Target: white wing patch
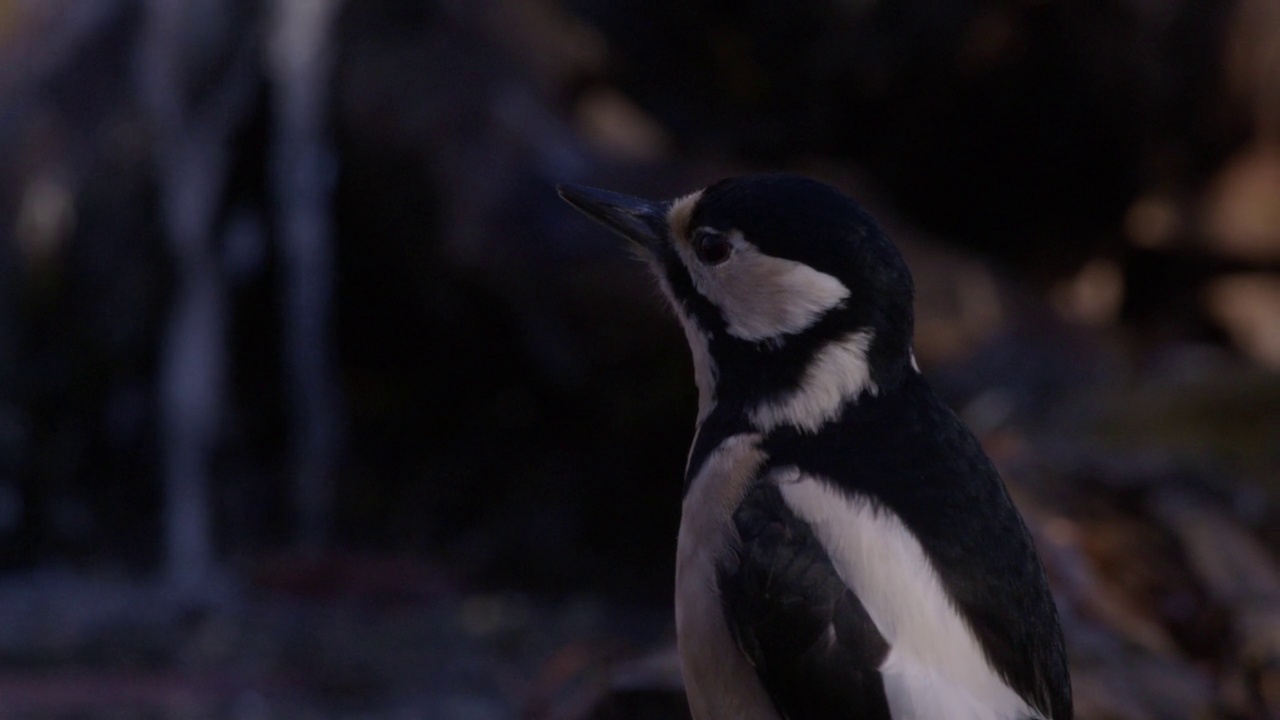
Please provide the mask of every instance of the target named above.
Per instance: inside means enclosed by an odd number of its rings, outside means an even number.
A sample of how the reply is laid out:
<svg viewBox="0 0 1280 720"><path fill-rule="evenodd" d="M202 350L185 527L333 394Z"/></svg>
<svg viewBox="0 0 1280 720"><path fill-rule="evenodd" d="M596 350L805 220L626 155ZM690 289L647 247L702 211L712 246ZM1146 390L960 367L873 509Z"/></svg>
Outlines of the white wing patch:
<svg viewBox="0 0 1280 720"><path fill-rule="evenodd" d="M734 248L734 256L724 264L708 267L699 261L685 236L676 236L674 244L698 292L718 307L725 320L727 334L747 341L780 340L787 335L801 332L811 326L827 312L841 304L849 295L849 289L835 277L798 262L764 254L735 230L727 235Z"/></svg>
<svg viewBox="0 0 1280 720"><path fill-rule="evenodd" d="M954 720L1009 720L1040 716L992 670L969 626L960 616L920 544L896 515L863 499L849 498L828 482L791 468L777 471L773 477L790 509L811 525L842 580L855 592L891 649L880 670L894 720L927 720L944 717Z"/></svg>
<svg viewBox="0 0 1280 720"><path fill-rule="evenodd" d="M778 399L762 403L750 411L750 417L755 426L765 433L786 423L805 431L816 432L824 424L837 418L845 402L853 399L863 392L877 393L878 389L871 379L867 353L874 336L870 330L851 333L821 349L810 362L797 389Z"/></svg>

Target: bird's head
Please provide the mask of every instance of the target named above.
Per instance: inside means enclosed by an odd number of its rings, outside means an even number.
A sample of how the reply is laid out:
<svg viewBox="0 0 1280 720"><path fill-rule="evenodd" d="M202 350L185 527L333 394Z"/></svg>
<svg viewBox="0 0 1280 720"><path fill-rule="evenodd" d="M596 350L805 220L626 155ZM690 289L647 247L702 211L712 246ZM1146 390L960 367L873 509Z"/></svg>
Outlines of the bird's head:
<svg viewBox="0 0 1280 720"><path fill-rule="evenodd" d="M728 404L759 415L760 425L790 424L812 430L831 419L832 403L892 389L911 371L912 280L903 258L866 211L853 200L828 185L798 175L774 174L730 178L673 201L652 201L581 186L560 185L560 195L579 210L631 240L648 263L683 324L694 355L702 418L716 405ZM794 407L780 415L767 411L785 406L789 399Z"/></svg>

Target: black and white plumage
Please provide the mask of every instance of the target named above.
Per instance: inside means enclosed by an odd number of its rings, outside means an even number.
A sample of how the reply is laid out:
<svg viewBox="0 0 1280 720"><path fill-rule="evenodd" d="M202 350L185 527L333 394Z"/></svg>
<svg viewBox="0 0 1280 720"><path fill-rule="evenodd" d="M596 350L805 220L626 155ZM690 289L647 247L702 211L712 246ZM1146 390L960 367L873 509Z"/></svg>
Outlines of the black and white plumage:
<svg viewBox="0 0 1280 720"><path fill-rule="evenodd" d="M652 202L586 187L562 186L559 192L572 205L635 242L677 313L691 346L699 395L698 427L687 467L677 563L676 622L686 687L694 720L811 720L838 718L913 720L1068 720L1072 715L1070 688L1057 612L1027 529L980 445L925 382L911 355L913 283L900 253L856 202L822 183L794 175L758 175L729 179L672 202Z"/></svg>

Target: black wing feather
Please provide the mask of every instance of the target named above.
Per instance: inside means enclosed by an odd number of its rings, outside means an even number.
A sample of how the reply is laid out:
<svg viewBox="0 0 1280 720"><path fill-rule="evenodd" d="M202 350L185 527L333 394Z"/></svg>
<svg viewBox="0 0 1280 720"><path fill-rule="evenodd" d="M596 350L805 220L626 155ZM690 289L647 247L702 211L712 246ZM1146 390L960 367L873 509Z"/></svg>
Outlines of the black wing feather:
<svg viewBox="0 0 1280 720"><path fill-rule="evenodd" d="M836 574L829 557L807 524L789 511L777 488L767 481L753 484L733 518L741 543L722 563L717 576L728 623L745 655L750 659L781 716L790 720L820 720L855 717L870 720L890 720L890 713L878 668L890 649L855 595Z"/></svg>

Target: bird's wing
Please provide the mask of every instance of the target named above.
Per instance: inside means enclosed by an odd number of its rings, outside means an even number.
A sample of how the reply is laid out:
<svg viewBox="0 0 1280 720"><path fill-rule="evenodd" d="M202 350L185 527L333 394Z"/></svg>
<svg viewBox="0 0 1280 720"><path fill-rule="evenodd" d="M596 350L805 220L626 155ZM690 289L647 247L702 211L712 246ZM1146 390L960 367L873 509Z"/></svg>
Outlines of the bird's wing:
<svg viewBox="0 0 1280 720"><path fill-rule="evenodd" d="M800 472L782 472L753 486L732 519L739 536L738 551L719 567L719 585L730 627L782 716L790 720L817 720L837 717L972 720L1016 720L1041 717L991 666L976 635L941 588L938 577L918 543L890 511L847 496L830 483Z"/></svg>
<svg viewBox="0 0 1280 720"><path fill-rule="evenodd" d="M768 473L788 512L808 527L839 576L856 595L890 650L879 668L890 708L896 718L1072 718L1072 703L1064 649L1052 597L1027 530L982 447L919 377L914 374L897 396L876 396L849 407L842 421L813 436L776 433L765 446L772 469Z"/></svg>
<svg viewBox="0 0 1280 720"><path fill-rule="evenodd" d="M740 540L736 548L718 567L718 582L728 623L742 651L752 663L781 716L790 720L818 720L855 717L867 720L890 720L891 716L879 668L890 650L857 596L841 580L821 543L806 522L789 510L775 485L762 481L752 486L732 518Z"/></svg>

